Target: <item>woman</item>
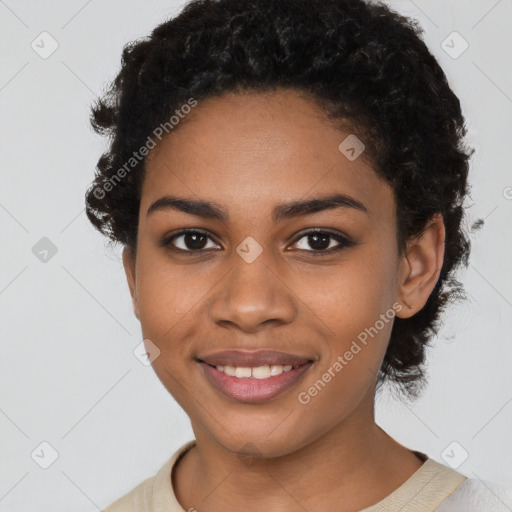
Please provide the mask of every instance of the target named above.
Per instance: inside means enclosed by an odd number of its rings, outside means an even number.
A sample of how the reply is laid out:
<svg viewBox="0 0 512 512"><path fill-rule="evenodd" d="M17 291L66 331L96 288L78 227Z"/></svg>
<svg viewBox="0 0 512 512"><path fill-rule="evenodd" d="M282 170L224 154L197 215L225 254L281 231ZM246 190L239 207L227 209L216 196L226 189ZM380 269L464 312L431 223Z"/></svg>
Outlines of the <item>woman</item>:
<svg viewBox="0 0 512 512"><path fill-rule="evenodd" d="M452 276L459 264L468 262L469 242L462 228L470 151L464 144L465 127L458 100L412 22L381 5L352 0L194 0L178 16L156 27L149 38L129 45L123 52L123 65L108 94L93 109L92 124L99 133L110 135L110 147L98 162L98 173L86 196L88 217L97 229L124 246L123 259L135 314L140 321L148 359L162 383L190 417L195 439L180 448L159 471L107 508L108 512L150 511L315 510L342 512L416 510L478 510L478 485L458 472L398 443L374 422L374 395L386 380L411 397L417 396L424 382L425 347L433 335L444 308L463 288Z"/></svg>

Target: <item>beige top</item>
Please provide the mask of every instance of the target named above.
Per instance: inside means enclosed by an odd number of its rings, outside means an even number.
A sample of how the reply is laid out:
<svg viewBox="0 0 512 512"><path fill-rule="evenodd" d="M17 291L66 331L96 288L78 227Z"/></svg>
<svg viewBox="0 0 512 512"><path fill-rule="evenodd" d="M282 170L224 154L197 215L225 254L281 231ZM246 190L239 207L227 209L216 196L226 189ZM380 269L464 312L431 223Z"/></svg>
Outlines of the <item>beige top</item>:
<svg viewBox="0 0 512 512"><path fill-rule="evenodd" d="M407 481L385 498L376 504L364 509L360 512L393 512L402 511L433 512L466 480L465 476L419 452L415 452L424 460L423 464ZM180 457L195 445L197 441L193 440L180 447L162 467L156 475L145 480L132 490L107 507L103 512L186 512L181 506L177 500L172 486L171 473Z"/></svg>

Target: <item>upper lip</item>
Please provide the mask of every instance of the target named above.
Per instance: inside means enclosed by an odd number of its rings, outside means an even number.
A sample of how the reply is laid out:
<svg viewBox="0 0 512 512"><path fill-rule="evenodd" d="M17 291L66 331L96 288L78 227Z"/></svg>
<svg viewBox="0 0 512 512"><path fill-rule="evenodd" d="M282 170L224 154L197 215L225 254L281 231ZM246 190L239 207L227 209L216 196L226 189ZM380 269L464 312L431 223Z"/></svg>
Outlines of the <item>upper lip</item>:
<svg viewBox="0 0 512 512"><path fill-rule="evenodd" d="M288 365L297 366L306 364L312 361L310 358L302 356L271 350L259 350L255 351L237 350L229 350L221 351L197 357L198 360L213 366L226 365L241 367L256 367L266 365Z"/></svg>

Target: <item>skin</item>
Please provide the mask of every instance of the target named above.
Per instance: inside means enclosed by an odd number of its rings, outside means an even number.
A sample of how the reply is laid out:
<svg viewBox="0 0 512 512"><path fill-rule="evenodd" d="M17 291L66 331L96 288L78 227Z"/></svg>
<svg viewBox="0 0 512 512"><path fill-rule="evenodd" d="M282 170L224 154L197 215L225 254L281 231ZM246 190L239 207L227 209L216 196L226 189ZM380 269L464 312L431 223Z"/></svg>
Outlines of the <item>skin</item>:
<svg viewBox="0 0 512 512"><path fill-rule="evenodd" d="M264 93L232 93L200 102L179 126L158 144L148 156L141 198L136 258L126 249L122 255L135 313L141 323L143 337L158 346L161 354L151 363L160 380L188 415L198 444L180 460L171 478L177 498L184 510L211 511L252 510L346 512L359 511L385 498L421 467L423 461L384 432L374 421L375 378L384 357L392 327L392 320L306 405L297 400L298 392L308 390L349 348L353 340L396 303L400 304L399 318L411 317L424 306L438 279L443 260L445 231L441 215L436 215L421 237L409 242L407 253L399 256L396 239L396 207L392 188L376 174L365 154L350 162L337 147L351 132L332 125L314 101L296 91L281 89ZM262 404L248 404L227 398L209 384L195 359L198 355L232 348L256 349L268 348L306 356L315 362L297 386ZM335 192L349 195L364 204L368 213L352 208L334 208L274 223L270 213L277 204L321 197ZM151 203L166 195L212 201L226 209L230 218L224 222L170 209L146 213ZM318 227L345 234L356 244L320 257L311 253L318 250L302 232ZM201 255L187 236L174 239L174 245L190 252L181 254L161 245L163 238L186 227L208 231ZM235 250L249 235L259 243L263 253L249 264ZM340 246L336 240L328 237L325 248Z"/></svg>

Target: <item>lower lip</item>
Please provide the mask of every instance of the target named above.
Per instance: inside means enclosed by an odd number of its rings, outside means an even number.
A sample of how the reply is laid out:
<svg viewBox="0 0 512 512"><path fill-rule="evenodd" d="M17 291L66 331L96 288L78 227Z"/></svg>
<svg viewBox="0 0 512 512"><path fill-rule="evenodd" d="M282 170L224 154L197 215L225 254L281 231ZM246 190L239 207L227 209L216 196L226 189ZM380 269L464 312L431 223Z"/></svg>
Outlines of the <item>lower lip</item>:
<svg viewBox="0 0 512 512"><path fill-rule="evenodd" d="M301 378L309 369L312 365L312 362L308 363L297 368L265 379L245 378L241 378L230 376L203 362L200 363L207 378L213 386L222 392L227 396L241 402L248 403L260 403L271 399L298 383Z"/></svg>

